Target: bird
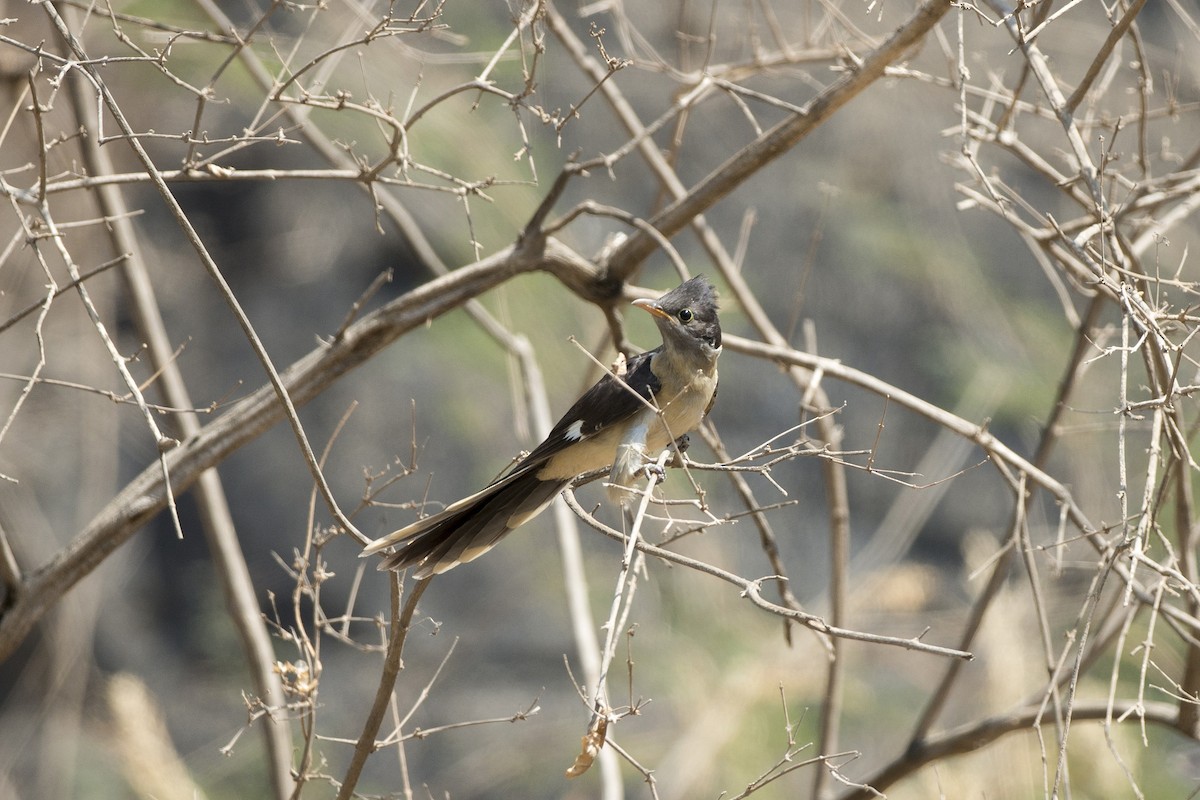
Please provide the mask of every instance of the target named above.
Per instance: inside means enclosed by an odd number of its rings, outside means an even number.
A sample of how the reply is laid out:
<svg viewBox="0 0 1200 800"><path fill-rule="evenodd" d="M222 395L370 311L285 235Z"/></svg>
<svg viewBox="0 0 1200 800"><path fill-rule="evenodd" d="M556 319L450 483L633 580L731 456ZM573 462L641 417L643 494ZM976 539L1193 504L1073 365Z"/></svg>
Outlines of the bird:
<svg viewBox="0 0 1200 800"><path fill-rule="evenodd" d="M650 313L662 338L661 346L629 358L623 371L608 372L570 407L542 442L512 468L483 489L405 527L370 542L360 554L364 557L395 547L379 564L380 571L414 568L413 577L423 580L481 556L511 531L538 515L578 476L599 469L609 469L610 494L618 499L653 463L655 456L699 426L714 404L718 383L717 361L722 347L717 293L707 278L698 274L656 300L636 299L631 304Z"/></svg>

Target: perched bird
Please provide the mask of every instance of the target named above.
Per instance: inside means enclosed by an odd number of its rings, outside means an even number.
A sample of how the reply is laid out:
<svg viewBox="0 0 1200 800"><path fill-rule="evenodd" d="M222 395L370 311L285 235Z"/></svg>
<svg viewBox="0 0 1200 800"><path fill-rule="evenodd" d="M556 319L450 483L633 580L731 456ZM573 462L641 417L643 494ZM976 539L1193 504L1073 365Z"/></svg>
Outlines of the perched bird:
<svg viewBox="0 0 1200 800"><path fill-rule="evenodd" d="M454 503L442 511L373 541L362 553L363 557L396 546L380 565L380 570L397 570L416 565L415 578L425 578L476 558L498 543L503 536L540 513L572 480L586 472L611 466L610 483L618 493L630 485L664 448L697 427L710 409L717 393L717 361L722 348L716 292L705 277L692 278L657 300L635 300L632 304L652 314L664 344L630 359L623 374L607 373L566 412L542 443L508 472L480 491Z"/></svg>

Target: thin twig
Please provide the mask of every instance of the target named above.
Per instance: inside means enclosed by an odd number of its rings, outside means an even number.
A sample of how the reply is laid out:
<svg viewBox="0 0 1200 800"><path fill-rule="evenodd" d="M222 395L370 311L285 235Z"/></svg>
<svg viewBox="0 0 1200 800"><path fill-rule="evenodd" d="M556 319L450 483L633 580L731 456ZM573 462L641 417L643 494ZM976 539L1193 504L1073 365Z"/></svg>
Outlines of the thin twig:
<svg viewBox="0 0 1200 800"><path fill-rule="evenodd" d="M951 648L928 644L921 640L921 636L906 638L894 637L868 633L832 626L819 617L773 603L762 597L761 584L771 577L754 580L743 578L720 568L638 540L634 544L636 549L650 555L715 577L733 585L754 605L770 613L794 620L819 633L853 640L899 647L914 651L953 658L969 660L974 657L971 653ZM571 493L567 492L565 496L573 511L591 526L604 535L623 543L629 540L625 535L602 524L578 504Z"/></svg>
<svg viewBox="0 0 1200 800"><path fill-rule="evenodd" d="M388 575L390 591L391 621L388 648L374 699L338 791L338 800L349 800L355 793L355 789L367 759L376 749L375 739L390 703L396 680L402 667L402 654L418 603L432 579L416 581L401 609L401 575L391 571Z"/></svg>

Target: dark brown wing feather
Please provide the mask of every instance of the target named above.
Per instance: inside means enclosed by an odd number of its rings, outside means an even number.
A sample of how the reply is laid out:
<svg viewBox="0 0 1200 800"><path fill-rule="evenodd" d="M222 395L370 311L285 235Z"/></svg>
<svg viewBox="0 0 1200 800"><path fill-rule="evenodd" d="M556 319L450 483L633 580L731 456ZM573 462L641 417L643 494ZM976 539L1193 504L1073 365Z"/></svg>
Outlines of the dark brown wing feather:
<svg viewBox="0 0 1200 800"><path fill-rule="evenodd" d="M619 378L609 372L580 397L556 424L543 442L536 447L522 463L541 463L572 444L593 437L609 426L625 421L645 407L643 400L648 401L661 390L661 384L651 369L651 359L661 351L660 347L634 356L628 361L624 378ZM570 436L572 428L579 435Z"/></svg>
<svg viewBox="0 0 1200 800"><path fill-rule="evenodd" d="M376 552L390 546L398 546L397 550L382 561L380 570L395 570L417 565L416 578L424 578L479 556L515 527L540 512L569 482L557 479L541 480L537 477L539 467L567 447L598 434L609 426L623 422L645 406L630 389L636 387L638 395L648 400L659 390L659 381L650 368L651 360L660 348L637 356L629 361L622 386L615 375L607 374L582 396L557 423L543 442L510 471L479 492L452 505L442 512L418 521L374 542L364 553Z"/></svg>
<svg viewBox="0 0 1200 800"><path fill-rule="evenodd" d="M535 470L529 469L500 480L465 502L396 533L403 534L394 541L400 546L379 565L380 570L396 570L419 564L414 576L419 579L444 571L460 563L472 560L488 550L513 528L509 522L513 517L526 518L536 514L566 486L566 482L538 480Z"/></svg>

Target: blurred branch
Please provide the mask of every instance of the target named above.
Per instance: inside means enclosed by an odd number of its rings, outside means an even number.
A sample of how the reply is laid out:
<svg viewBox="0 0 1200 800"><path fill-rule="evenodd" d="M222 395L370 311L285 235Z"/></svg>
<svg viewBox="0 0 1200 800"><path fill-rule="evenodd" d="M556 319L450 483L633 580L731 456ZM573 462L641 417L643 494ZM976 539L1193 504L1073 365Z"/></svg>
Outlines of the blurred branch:
<svg viewBox="0 0 1200 800"><path fill-rule="evenodd" d="M0 616L12 605L23 588L23 580L19 564L14 555L8 535L1 523L0 525L0 580L3 593L0 597Z"/></svg>
<svg viewBox="0 0 1200 800"><path fill-rule="evenodd" d="M1076 332L1074 348L1065 365L1054 402L1042 427L1041 435L1031 463L1044 470L1061 434L1061 422L1076 389L1083 362L1092 342L1092 332L1107 304L1103 295L1097 294L1092 297L1087 311ZM958 645L962 650L971 648L989 610L1007 581L1014 553L1013 547L1006 547L992 565L988 580L972 604ZM913 749L923 742L944 709L952 689L961 673L961 662L948 662L946 670L919 716L909 739L908 748ZM1015 517L1023 507L1033 503L1035 494L1032 490L1027 497L1018 497L1013 512ZM1014 518L1009 529L1015 528L1018 522Z"/></svg>
<svg viewBox="0 0 1200 800"><path fill-rule="evenodd" d="M1065 108L1068 112L1073 113L1089 91L1104 64L1108 60L1117 44L1128 32L1135 19L1145 5L1146 0L1133 0L1110 31L1084 75L1065 104Z"/></svg>
<svg viewBox="0 0 1200 800"><path fill-rule="evenodd" d="M137 677L128 673L118 673L107 680L104 691L113 731L111 745L116 751L129 784L143 800L206 800L206 795L193 779L185 763L173 744L159 705L144 683Z"/></svg>
<svg viewBox="0 0 1200 800"><path fill-rule="evenodd" d="M601 651L591 613L587 576L584 566L577 520L563 500L557 499L550 505L561 557L565 603L577 658L582 667L584 685L598 685L601 671ZM525 336L509 336L507 347L519 364L523 380L524 399L527 404L534 439L541 441L550 433L553 423L545 382L533 348ZM598 759L600 770L601 796L604 800L620 800L624 795L618 761L612 748L599 750Z"/></svg>
<svg viewBox="0 0 1200 800"><path fill-rule="evenodd" d="M71 52L81 61L80 68L85 71L103 103L128 139L128 144L149 175L161 199L193 249L238 323L268 377L313 477L320 489L330 512L347 531L355 531L354 527L344 515L317 464L316 459L299 419L294 405L265 347L207 248L138 139L120 107L104 82L97 67L89 61L81 44L52 5L44 4L46 13ZM173 491L168 486L164 496L174 515ZM163 459L164 481L169 473ZM164 450L164 440L159 436L160 451Z"/></svg>
<svg viewBox="0 0 1200 800"><path fill-rule="evenodd" d="M239 635L257 694L269 708L284 708L285 702L282 685L273 668L273 647L261 613L219 474L214 470L205 470L196 481L195 495L207 540L214 557L214 571L223 592L231 621ZM149 275L123 196L116 184L99 185L93 195L108 223L114 251L125 255L119 261L140 336L146 344L165 402L176 410L169 413L180 437L186 439L198 434L200 426L189 391L179 370ZM291 746L288 725L270 718L262 726L271 782L277 797L288 797L294 782L291 775ZM100 147L94 136L83 137L82 154L89 175L108 175L114 171L107 151ZM99 125L90 118L84 80L73 80L68 87L72 112L83 127L94 131Z"/></svg>

